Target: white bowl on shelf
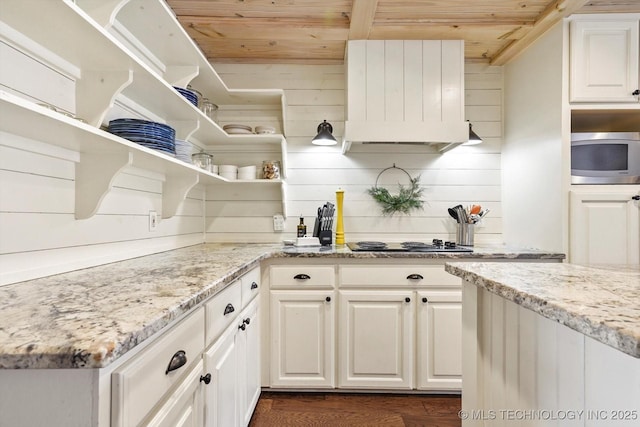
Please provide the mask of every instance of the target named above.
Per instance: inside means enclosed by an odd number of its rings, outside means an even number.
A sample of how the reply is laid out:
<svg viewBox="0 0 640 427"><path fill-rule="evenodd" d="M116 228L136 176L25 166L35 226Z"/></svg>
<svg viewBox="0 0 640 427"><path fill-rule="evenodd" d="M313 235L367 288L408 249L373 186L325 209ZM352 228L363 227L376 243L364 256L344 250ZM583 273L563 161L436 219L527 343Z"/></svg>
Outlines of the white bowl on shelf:
<svg viewBox="0 0 640 427"><path fill-rule="evenodd" d="M237 174L238 170L238 167L235 165L218 165L219 174L220 173L232 173Z"/></svg>
<svg viewBox="0 0 640 427"><path fill-rule="evenodd" d="M256 126L255 129L255 133L258 134L274 134L275 132L275 128L270 126Z"/></svg>

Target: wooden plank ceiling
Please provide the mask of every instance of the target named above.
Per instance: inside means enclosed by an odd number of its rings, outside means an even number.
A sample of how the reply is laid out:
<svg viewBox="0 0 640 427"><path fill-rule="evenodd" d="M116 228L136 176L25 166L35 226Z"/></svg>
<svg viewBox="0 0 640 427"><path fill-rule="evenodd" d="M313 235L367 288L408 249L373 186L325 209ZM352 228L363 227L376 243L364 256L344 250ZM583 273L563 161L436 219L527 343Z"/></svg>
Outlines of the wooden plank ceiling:
<svg viewBox="0 0 640 427"><path fill-rule="evenodd" d="M285 63L334 64L343 62L346 41L352 39L386 40L391 39L465 39L465 59L503 65L559 20L573 13L640 12L640 0L167 0L181 23L211 61L218 63Z"/></svg>

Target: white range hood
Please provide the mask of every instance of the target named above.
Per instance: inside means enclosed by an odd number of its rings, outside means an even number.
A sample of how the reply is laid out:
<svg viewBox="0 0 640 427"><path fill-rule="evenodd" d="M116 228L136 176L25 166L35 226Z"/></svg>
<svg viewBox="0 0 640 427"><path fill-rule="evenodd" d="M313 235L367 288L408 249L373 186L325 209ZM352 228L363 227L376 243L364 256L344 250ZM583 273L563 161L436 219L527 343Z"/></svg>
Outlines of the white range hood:
<svg viewBox="0 0 640 427"><path fill-rule="evenodd" d="M370 40L355 40L348 42L345 60L347 87L346 117L343 146L343 152L348 151L353 143L376 144L421 144L436 145L440 151L444 151L468 140L469 127L464 118L464 42L456 40L388 40L384 41Z"/></svg>

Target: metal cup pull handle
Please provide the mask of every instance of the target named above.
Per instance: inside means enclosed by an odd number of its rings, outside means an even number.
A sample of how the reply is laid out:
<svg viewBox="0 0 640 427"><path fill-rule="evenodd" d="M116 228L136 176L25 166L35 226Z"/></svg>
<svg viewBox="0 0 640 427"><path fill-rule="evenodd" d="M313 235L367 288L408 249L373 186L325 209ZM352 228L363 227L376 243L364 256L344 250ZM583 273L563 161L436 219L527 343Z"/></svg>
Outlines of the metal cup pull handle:
<svg viewBox="0 0 640 427"><path fill-rule="evenodd" d="M294 279L301 280L309 280L311 277L309 275L305 274L298 274L294 276Z"/></svg>
<svg viewBox="0 0 640 427"><path fill-rule="evenodd" d="M411 274L407 276L407 280L421 280L425 278L420 274Z"/></svg>
<svg viewBox="0 0 640 427"><path fill-rule="evenodd" d="M223 315L226 315L231 313L235 311L235 309L231 303L229 303L225 308Z"/></svg>
<svg viewBox="0 0 640 427"><path fill-rule="evenodd" d="M170 372L176 370L185 365L187 361L187 357L185 351L179 349L172 357L167 367L165 374L166 376Z"/></svg>

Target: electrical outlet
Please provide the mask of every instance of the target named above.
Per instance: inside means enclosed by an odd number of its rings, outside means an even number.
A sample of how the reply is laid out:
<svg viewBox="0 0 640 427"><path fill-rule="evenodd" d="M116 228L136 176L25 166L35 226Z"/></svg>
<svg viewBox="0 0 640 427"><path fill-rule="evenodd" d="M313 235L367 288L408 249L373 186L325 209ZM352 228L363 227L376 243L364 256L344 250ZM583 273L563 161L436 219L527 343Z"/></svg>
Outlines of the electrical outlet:
<svg viewBox="0 0 640 427"><path fill-rule="evenodd" d="M279 214L277 214L273 216L273 227L274 231L284 231L284 227L285 228L283 215Z"/></svg>
<svg viewBox="0 0 640 427"><path fill-rule="evenodd" d="M148 221L149 227L149 231L156 231L158 223L157 212L155 211L149 211L149 218L148 216L149 223Z"/></svg>

